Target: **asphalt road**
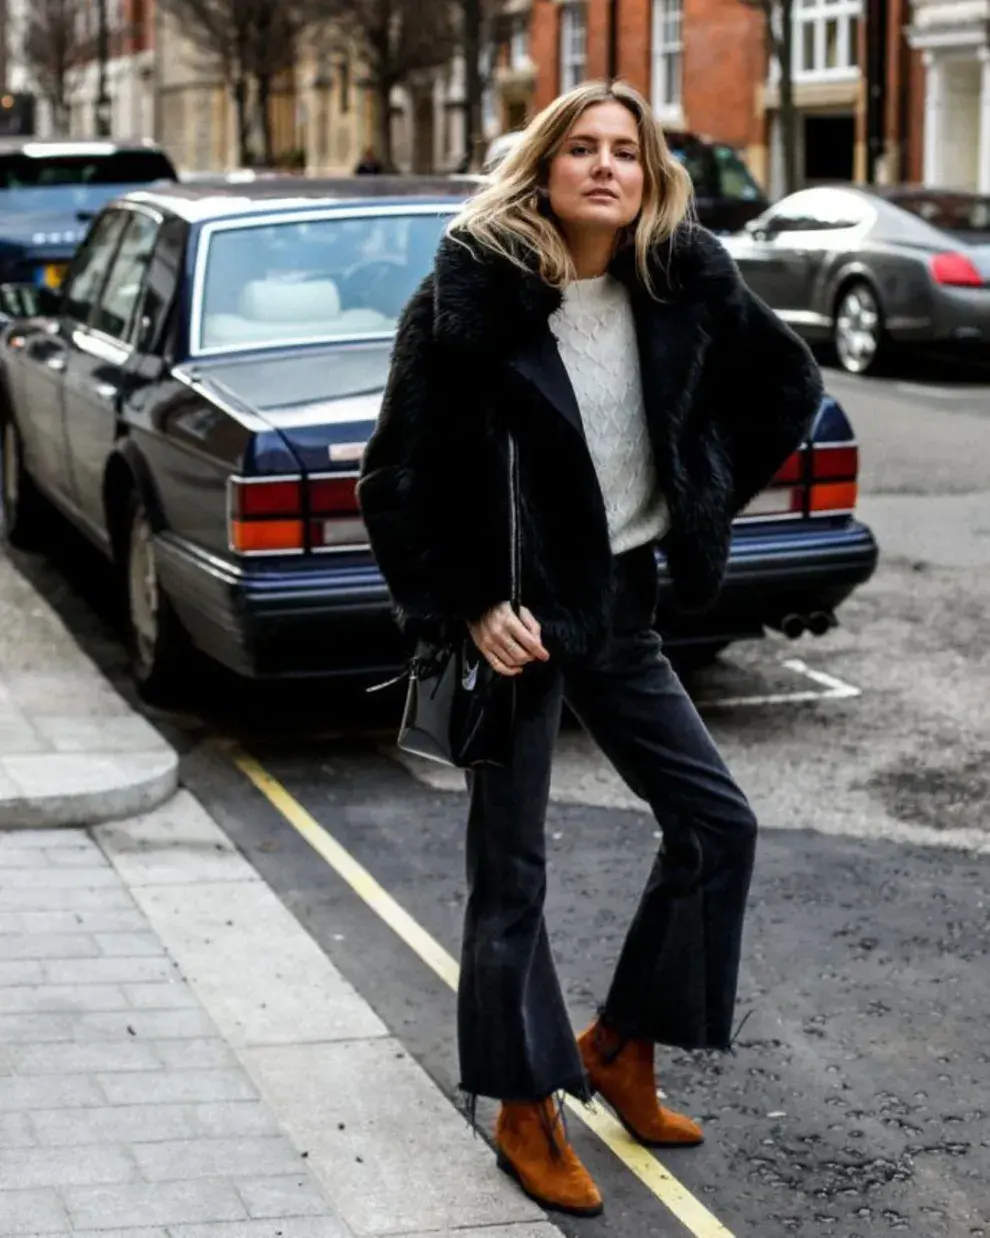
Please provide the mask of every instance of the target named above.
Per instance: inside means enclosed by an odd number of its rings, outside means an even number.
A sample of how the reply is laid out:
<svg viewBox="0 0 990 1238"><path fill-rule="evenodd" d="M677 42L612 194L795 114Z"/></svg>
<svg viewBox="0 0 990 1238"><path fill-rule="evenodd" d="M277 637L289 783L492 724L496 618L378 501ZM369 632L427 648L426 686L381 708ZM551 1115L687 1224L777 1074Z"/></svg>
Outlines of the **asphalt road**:
<svg viewBox="0 0 990 1238"><path fill-rule="evenodd" d="M842 627L822 639L740 645L689 684L724 752L756 805L764 827L749 924L739 1015L750 1014L729 1057L663 1054L660 1082L674 1102L705 1122L705 1147L662 1157L670 1170L739 1238L871 1238L891 1230L922 1238L990 1238L990 652L990 387L985 376L924 364L903 377L869 381L829 373L829 384L855 421L863 455L863 516L874 525L884 553L878 575L841 612ZM258 869L442 1087L454 1096L453 995L356 896L234 768L223 741L233 735L449 952L456 954L463 899L460 840L466 802L455 780L397 763L388 747L399 700L392 694L370 703L331 686L259 692L219 677L205 681L186 714L154 717L184 752L184 778ZM592 1017L656 844L656 827L580 733L564 733L548 827L552 860L549 917L557 959L576 1024ZM18 556L17 563L57 605L86 649L126 691L125 662L108 616L106 573L63 545L51 561ZM562 1225L567 1233L640 1238L690 1233L588 1133L578 1128L575 1139L608 1198L603 1219ZM765 700L812 692L819 700ZM797 657L824 682L787 663Z"/></svg>

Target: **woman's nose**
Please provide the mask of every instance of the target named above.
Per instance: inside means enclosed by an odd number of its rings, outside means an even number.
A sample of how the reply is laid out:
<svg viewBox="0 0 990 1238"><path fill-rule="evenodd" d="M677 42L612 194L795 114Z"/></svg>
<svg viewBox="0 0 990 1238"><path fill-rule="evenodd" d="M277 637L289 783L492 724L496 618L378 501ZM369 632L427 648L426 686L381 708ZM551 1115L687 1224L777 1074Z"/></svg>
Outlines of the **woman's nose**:
<svg viewBox="0 0 990 1238"><path fill-rule="evenodd" d="M601 176L610 176L614 174L614 166L612 152L603 146L599 149L595 163L594 170L595 174Z"/></svg>

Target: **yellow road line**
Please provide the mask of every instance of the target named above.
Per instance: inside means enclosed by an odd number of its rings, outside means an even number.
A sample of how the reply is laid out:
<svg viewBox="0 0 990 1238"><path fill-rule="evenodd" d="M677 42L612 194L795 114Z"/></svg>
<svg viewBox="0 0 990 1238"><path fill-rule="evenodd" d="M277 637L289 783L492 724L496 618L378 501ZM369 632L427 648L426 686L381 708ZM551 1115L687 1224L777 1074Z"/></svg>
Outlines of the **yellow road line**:
<svg viewBox="0 0 990 1238"><path fill-rule="evenodd" d="M361 864L273 777L252 757L235 747L232 751L232 761L301 836L379 917L452 989L458 988L459 965L429 933L421 927ZM612 1115L597 1103L586 1106L568 1096L568 1107L696 1238L734 1238L730 1231L675 1177L646 1149L633 1140Z"/></svg>

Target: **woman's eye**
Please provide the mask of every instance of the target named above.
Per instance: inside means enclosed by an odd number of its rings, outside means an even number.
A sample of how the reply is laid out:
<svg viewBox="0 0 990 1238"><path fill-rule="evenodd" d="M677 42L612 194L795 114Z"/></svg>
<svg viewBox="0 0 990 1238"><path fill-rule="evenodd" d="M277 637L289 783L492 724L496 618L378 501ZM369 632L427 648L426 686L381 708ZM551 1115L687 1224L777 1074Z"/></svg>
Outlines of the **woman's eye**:
<svg viewBox="0 0 990 1238"><path fill-rule="evenodd" d="M577 144L571 147L570 152L573 155L588 154L590 148L585 144Z"/></svg>
<svg viewBox="0 0 990 1238"><path fill-rule="evenodd" d="M628 149L617 152L617 157L621 159L636 161L637 159L637 155L635 151L629 150Z"/></svg>

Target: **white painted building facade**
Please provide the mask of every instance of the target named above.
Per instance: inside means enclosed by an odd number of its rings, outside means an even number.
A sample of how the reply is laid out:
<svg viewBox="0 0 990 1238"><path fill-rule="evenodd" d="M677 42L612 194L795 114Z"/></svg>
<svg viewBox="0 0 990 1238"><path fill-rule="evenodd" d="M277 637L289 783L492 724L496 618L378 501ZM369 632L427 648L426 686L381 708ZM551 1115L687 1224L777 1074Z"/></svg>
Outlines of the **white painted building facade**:
<svg viewBox="0 0 990 1238"><path fill-rule="evenodd" d="M975 190L990 195L990 0L914 0L912 25L909 34L911 46L922 51L925 66L924 133L924 179L927 184L940 187Z"/></svg>
<svg viewBox="0 0 990 1238"><path fill-rule="evenodd" d="M110 104L111 135L115 137L136 138L151 136L155 125L155 64L152 50L110 57L106 67L106 89ZM31 93L37 96L35 123L37 137L56 136L57 127L50 101L44 97L30 66L24 62L22 51L24 32L32 0L8 0L7 13L8 89L14 93ZM96 132L96 105L99 94L99 70L95 59L70 71L66 78L67 136L92 137ZM120 3L110 3L107 8L111 34L119 32L123 21Z"/></svg>

